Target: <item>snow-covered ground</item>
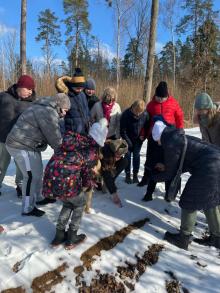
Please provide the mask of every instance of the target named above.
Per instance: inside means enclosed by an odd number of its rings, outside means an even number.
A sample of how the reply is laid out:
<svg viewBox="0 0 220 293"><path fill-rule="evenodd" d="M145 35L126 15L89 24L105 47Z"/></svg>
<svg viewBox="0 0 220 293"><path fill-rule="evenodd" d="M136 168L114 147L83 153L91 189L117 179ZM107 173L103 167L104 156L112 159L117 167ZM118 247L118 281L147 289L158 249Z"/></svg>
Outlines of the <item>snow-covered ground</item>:
<svg viewBox="0 0 220 293"><path fill-rule="evenodd" d="M82 264L81 257L82 253L94 245L102 238L113 235L117 231L134 222L148 217L150 221L145 223L141 228L132 230L123 240L110 250L102 250L100 255L96 256L92 264L92 269L88 271L84 269L83 276L88 286L98 271L115 275L117 267L125 265L125 262L135 263L137 254L141 257L146 250L153 244L160 244L164 245L157 262L151 266L148 266L138 281L132 281L135 286L134 292L167 292L166 281L178 279L182 292L198 293L202 292L209 293L220 292L220 259L219 250L212 247L201 246L192 241L188 251L177 248L163 240L163 236L166 230L175 231L180 227L180 209L178 205L178 200L170 204L163 200L164 190L164 184L158 184L154 195L154 200L146 203L141 201L147 187L140 188L133 184L128 186L124 181L124 173L119 177L117 181L120 196L123 203L123 208L118 208L113 204L108 195L96 192L93 197L93 206L92 213L83 215L80 231L87 235L86 241L71 251L67 251L61 246L54 249L48 246L54 235L56 220L61 206L59 202L42 207L46 214L40 218L21 216L21 201L16 197L14 180L15 174L14 162L11 162L8 172L5 178L0 199L0 222L4 227L6 232L0 235L0 289L18 288L10 292L46 292L34 287L33 282L35 278L55 269L66 263L67 265L60 274L63 278L48 287L50 292L78 292L78 287L76 286L74 268ZM194 236L200 237L207 228L203 214L199 212ZM146 142L141 151L141 176L143 172L143 164L145 160ZM53 153L49 147L43 154L44 165ZM198 127L185 131L191 135L200 136ZM188 177L186 173L183 177L183 187ZM125 291L130 292L127 286Z"/></svg>

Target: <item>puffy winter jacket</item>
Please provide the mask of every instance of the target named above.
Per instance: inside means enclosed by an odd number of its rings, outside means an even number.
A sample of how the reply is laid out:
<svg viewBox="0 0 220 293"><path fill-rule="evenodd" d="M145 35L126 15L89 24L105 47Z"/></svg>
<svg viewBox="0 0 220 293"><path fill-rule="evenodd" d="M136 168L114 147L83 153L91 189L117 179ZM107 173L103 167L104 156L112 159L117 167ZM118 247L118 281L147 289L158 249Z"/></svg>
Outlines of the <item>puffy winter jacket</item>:
<svg viewBox="0 0 220 293"><path fill-rule="evenodd" d="M17 85L15 84L12 86L5 92L0 93L0 141L1 143L5 143L8 134L17 120L21 113L29 107L31 106L31 102L35 100L36 99L34 91L31 96L27 99L22 99L18 96L16 91L17 87Z"/></svg>
<svg viewBox="0 0 220 293"><path fill-rule="evenodd" d="M6 144L10 147L19 149L23 150L36 151L40 151L45 150L48 143L53 149L57 149L60 144L61 144L62 140L59 124L59 118L57 104L54 97L44 97L32 103L31 107L22 113L8 135L6 140Z"/></svg>
<svg viewBox="0 0 220 293"><path fill-rule="evenodd" d="M93 139L89 137L83 136L77 133L71 131L67 131L64 136L62 145L52 157L48 163L45 169L43 184L43 192L42 192L45 197L58 197L61 199L69 198L77 196L82 190L83 187L89 188L95 186L95 177L91 169L96 165L98 158L99 160L98 151L99 147Z"/></svg>
<svg viewBox="0 0 220 293"><path fill-rule="evenodd" d="M151 121L150 122L150 129L149 134L150 134L154 123L152 118L156 115L162 115L165 120L168 123L175 126L177 128L183 128L184 126L184 117L183 112L177 101L171 96L168 97L167 100L161 103L157 102L154 96L150 102L147 105L146 109L150 116Z"/></svg>
<svg viewBox="0 0 220 293"><path fill-rule="evenodd" d="M220 204L220 148L202 141L201 139L186 135L188 143L183 166L183 173L188 172L192 175L188 180L181 195L179 204L181 208L189 210L205 210L216 207ZM161 136L161 141L164 157L165 171L153 175L155 182L171 180L174 177L179 166L180 158L182 153L184 142L184 131L174 128L166 127Z"/></svg>

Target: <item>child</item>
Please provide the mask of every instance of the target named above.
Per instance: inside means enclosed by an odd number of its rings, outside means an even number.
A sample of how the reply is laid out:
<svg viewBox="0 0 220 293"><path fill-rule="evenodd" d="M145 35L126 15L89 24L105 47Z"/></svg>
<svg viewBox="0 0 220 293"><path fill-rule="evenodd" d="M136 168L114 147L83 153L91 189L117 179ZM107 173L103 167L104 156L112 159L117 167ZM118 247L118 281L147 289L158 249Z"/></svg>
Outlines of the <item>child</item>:
<svg viewBox="0 0 220 293"><path fill-rule="evenodd" d="M56 228L56 234L51 244L55 246L65 242L65 249L72 249L86 238L85 234L76 235L77 233L85 206L86 201L86 197L83 191L85 188L90 189L95 185L96 177L92 169L96 166L99 159L99 145L103 146L108 132L106 119L101 119L99 123L94 123L90 129L89 136L84 136L72 131L67 131L64 136L62 145L56 153L52 157L48 163L45 170L43 186L43 193L45 197L58 197L63 202L63 206L59 216ZM67 233L66 230L69 219L71 219Z"/></svg>

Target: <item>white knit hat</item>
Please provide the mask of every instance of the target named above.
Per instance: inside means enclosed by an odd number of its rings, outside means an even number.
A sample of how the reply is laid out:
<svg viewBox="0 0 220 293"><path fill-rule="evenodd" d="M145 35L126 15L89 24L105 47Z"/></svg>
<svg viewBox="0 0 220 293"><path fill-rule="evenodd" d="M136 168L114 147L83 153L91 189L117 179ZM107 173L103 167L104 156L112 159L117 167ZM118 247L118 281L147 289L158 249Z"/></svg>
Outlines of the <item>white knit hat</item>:
<svg viewBox="0 0 220 293"><path fill-rule="evenodd" d="M99 120L100 121L95 123L90 127L89 134L96 142L96 143L102 147L103 147L107 136L108 131L107 124L108 126L108 122L106 118L103 118Z"/></svg>
<svg viewBox="0 0 220 293"><path fill-rule="evenodd" d="M160 139L163 131L167 126L161 121L156 121L153 127L152 132L152 136L155 141L161 140Z"/></svg>

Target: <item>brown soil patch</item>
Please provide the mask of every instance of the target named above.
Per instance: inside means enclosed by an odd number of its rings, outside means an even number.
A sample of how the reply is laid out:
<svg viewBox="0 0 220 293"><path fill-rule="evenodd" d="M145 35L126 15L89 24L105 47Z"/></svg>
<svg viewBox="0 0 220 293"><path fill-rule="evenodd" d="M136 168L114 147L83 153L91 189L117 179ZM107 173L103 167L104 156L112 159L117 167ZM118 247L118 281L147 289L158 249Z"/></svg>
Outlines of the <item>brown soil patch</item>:
<svg viewBox="0 0 220 293"><path fill-rule="evenodd" d="M107 251L111 249L117 245L119 243L123 242L124 239L132 230L140 228L147 222L149 222L149 218L145 218L143 219L128 225L120 230L115 232L113 235L106 237L102 239L83 253L80 258L83 263L83 265L74 268L74 272L78 275L83 273L85 267L87 270L91 270L91 265L94 260L94 256L100 256L101 251L103 250Z"/></svg>
<svg viewBox="0 0 220 293"><path fill-rule="evenodd" d="M130 291L134 291L135 287L135 283L139 280L141 275L145 272L147 266L151 266L158 261L160 251L163 249L163 245L154 244L146 251L145 251L142 257L135 255L137 261L134 263L125 262L126 266L121 266L117 267L117 273L114 275L106 274L102 274L98 271L96 275L92 280L90 285L86 286L85 282L83 280L83 276L78 276L78 280L77 278L79 288L79 292L83 293L100 292L98 293L113 292L126 292L126 288L130 290Z"/></svg>
<svg viewBox="0 0 220 293"><path fill-rule="evenodd" d="M55 269L56 270L49 271L41 276L40 277L36 277L33 281L31 287L33 291L33 293L43 293L50 290L51 288L57 284L62 282L64 278L61 274L61 272L65 271L67 267L68 267L66 263L63 263L63 264Z"/></svg>
<svg viewBox="0 0 220 293"><path fill-rule="evenodd" d="M170 276L172 280L166 280L166 285L165 283L166 287L167 293L180 293L184 292L185 293L189 293L189 290L184 287L182 287L181 282L180 282L172 271L165 271L165 273L166 273Z"/></svg>
<svg viewBox="0 0 220 293"><path fill-rule="evenodd" d="M2 289L1 293L25 293L26 292L24 288L20 287L16 287L18 288L14 288L3 290Z"/></svg>

